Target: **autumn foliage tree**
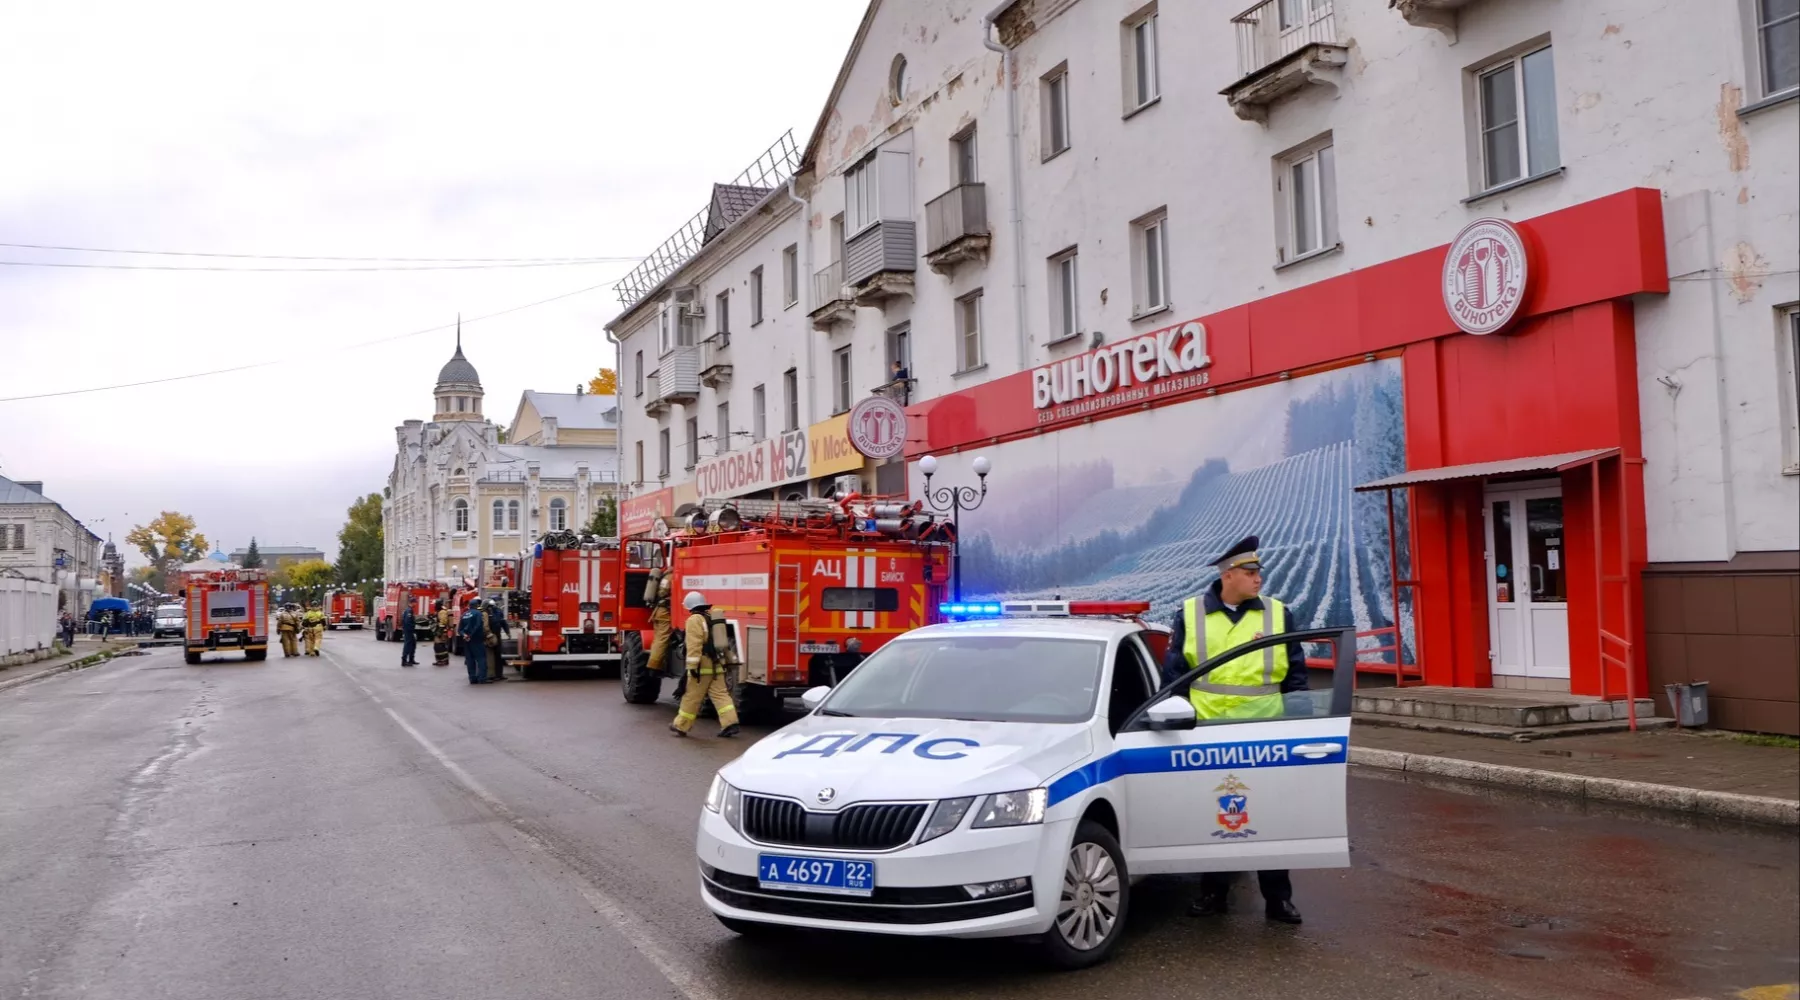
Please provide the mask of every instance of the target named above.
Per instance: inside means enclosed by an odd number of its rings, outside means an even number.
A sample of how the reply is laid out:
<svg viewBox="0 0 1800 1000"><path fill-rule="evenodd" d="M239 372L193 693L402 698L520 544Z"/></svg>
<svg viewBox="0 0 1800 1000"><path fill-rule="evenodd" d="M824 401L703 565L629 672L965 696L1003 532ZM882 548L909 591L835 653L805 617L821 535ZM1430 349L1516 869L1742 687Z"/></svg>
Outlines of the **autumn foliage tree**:
<svg viewBox="0 0 1800 1000"><path fill-rule="evenodd" d="M136 525L126 536L126 541L141 552L153 569L149 584L159 590L166 590L170 574L182 564L203 558L209 548L205 535L197 533L195 519L178 511L163 511L146 525Z"/></svg>
<svg viewBox="0 0 1800 1000"><path fill-rule="evenodd" d="M613 368L599 368L598 374L588 382L587 389L589 393L599 395L617 395L617 373Z"/></svg>

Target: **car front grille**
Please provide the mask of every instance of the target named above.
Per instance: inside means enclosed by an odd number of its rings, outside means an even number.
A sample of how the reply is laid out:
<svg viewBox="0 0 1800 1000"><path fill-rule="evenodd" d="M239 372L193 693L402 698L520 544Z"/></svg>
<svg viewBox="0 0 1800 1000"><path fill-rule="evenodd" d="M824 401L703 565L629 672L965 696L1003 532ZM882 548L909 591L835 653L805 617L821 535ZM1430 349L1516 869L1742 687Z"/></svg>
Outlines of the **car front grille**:
<svg viewBox="0 0 1800 1000"><path fill-rule="evenodd" d="M919 803L876 803L852 805L836 813L811 812L792 800L744 794L742 828L745 836L760 843L851 850L887 850L907 844L926 815L928 805Z"/></svg>

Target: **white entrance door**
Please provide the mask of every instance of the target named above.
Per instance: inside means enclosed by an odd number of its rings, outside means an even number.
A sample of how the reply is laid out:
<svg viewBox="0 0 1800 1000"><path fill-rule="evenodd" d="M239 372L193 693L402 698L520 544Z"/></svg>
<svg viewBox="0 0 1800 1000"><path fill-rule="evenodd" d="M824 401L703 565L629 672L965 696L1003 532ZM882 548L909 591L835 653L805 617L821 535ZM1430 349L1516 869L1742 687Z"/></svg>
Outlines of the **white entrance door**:
<svg viewBox="0 0 1800 1000"><path fill-rule="evenodd" d="M1532 489L1489 489L1485 498L1491 654L1494 674L1534 678L1565 679L1569 678L1569 654L1563 501L1559 485Z"/></svg>

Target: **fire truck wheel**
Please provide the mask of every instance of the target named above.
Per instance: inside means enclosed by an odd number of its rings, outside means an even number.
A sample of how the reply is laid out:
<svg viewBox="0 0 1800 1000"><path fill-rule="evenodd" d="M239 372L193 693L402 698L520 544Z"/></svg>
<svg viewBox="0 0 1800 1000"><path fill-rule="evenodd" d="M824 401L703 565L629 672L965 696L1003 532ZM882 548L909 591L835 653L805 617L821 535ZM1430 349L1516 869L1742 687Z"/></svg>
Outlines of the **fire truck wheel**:
<svg viewBox="0 0 1800 1000"><path fill-rule="evenodd" d="M201 661L201 654L197 652L187 652L185 655L185 662L190 665L198 665Z"/></svg>
<svg viewBox="0 0 1800 1000"><path fill-rule="evenodd" d="M732 695L740 720L745 723L755 725L775 724L779 721L781 702L765 685L743 683L734 674L732 688Z"/></svg>
<svg viewBox="0 0 1800 1000"><path fill-rule="evenodd" d="M649 669L647 652L643 649L641 637L636 631L626 631L621 639L621 663L620 670L621 690L625 701L630 704L653 704L660 698L662 678Z"/></svg>
<svg viewBox="0 0 1800 1000"><path fill-rule="evenodd" d="M262 661L267 659L267 649L261 649L259 650L246 650L246 657L247 661Z"/></svg>

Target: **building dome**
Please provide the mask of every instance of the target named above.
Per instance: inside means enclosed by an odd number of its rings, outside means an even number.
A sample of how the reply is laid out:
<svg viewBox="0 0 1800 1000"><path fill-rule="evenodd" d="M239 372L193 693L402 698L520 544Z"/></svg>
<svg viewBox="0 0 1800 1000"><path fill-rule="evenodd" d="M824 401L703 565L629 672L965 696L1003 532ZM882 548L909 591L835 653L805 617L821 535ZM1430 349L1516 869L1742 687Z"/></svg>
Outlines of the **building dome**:
<svg viewBox="0 0 1800 1000"><path fill-rule="evenodd" d="M478 385L480 381L478 373L474 367L465 357L461 349L459 340L452 358L441 368L437 381L439 385L452 384Z"/></svg>
<svg viewBox="0 0 1800 1000"><path fill-rule="evenodd" d="M455 352L441 369L434 390L435 407L434 420L439 422L454 421L480 421L484 419L481 414L483 391L478 373L462 352L460 340L460 320L459 316Z"/></svg>

